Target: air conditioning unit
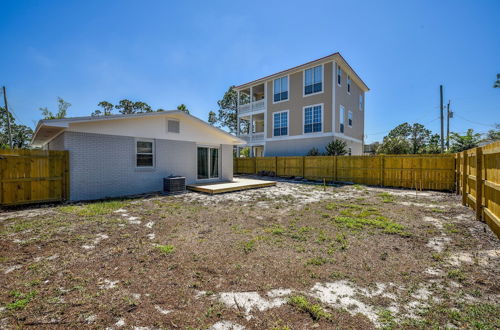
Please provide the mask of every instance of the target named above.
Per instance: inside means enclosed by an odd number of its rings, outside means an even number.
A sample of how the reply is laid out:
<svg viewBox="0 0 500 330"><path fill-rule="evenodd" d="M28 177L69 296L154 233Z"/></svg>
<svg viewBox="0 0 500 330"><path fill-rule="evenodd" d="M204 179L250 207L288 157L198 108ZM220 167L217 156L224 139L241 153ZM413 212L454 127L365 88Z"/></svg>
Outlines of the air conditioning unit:
<svg viewBox="0 0 500 330"><path fill-rule="evenodd" d="M164 185L163 183L164 188L164 192L172 194L173 193L180 193L185 191L186 189L186 185L185 183L186 179L185 177L177 176L170 176L166 178L164 178Z"/></svg>

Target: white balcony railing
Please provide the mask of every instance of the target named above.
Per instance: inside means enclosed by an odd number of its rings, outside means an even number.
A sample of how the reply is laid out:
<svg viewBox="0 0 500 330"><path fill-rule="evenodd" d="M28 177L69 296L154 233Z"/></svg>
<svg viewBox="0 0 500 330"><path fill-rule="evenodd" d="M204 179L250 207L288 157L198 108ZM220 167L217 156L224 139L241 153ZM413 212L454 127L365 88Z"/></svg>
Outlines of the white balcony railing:
<svg viewBox="0 0 500 330"><path fill-rule="evenodd" d="M255 143L264 142L264 132L258 132L260 133L246 134L239 135L240 138L244 140L248 143Z"/></svg>
<svg viewBox="0 0 500 330"><path fill-rule="evenodd" d="M241 115L248 114L252 112L264 110L266 106L266 99L256 101L252 102L240 105L239 104L238 110L238 114Z"/></svg>

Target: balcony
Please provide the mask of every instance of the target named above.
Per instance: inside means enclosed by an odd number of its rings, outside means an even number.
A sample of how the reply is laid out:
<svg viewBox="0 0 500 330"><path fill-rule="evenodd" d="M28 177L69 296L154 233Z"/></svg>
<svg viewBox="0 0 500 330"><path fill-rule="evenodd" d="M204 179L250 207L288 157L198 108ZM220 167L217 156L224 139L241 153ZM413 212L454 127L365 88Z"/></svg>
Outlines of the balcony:
<svg viewBox="0 0 500 330"><path fill-rule="evenodd" d="M247 144L257 143L261 143L264 142L264 132L259 133L245 134L239 135L239 137L247 142Z"/></svg>
<svg viewBox="0 0 500 330"><path fill-rule="evenodd" d="M238 117L238 136L244 140L249 144L259 143L264 142L265 138L265 117L263 112L258 114L252 114L244 116Z"/></svg>
<svg viewBox="0 0 500 330"><path fill-rule="evenodd" d="M238 115L248 115L254 112L264 111L266 107L265 84L261 84L239 91L238 94L239 105L238 108Z"/></svg>

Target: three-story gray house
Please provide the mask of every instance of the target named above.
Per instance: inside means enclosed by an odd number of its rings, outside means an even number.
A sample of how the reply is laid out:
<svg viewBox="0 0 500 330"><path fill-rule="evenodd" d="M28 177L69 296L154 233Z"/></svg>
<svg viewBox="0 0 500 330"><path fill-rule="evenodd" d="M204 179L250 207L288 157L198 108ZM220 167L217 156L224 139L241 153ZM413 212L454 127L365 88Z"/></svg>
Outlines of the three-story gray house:
<svg viewBox="0 0 500 330"><path fill-rule="evenodd" d="M240 85L236 87L239 102L237 118L238 122L238 137L246 141L247 145L239 146L238 150L249 146L251 156L302 156L315 147L321 152L325 152L325 146L334 139L340 139L346 141L349 155L362 155L364 140L365 94L369 89L366 85L340 54L339 52L280 72Z"/></svg>

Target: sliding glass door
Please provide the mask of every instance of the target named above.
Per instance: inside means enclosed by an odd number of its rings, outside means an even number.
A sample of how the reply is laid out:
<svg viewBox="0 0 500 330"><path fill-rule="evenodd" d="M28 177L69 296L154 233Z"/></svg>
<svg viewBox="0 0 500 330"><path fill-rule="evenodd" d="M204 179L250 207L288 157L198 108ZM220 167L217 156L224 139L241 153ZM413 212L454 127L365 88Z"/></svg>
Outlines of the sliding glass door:
<svg viewBox="0 0 500 330"><path fill-rule="evenodd" d="M198 179L204 179L219 178L219 148L199 147L197 149L197 175Z"/></svg>

